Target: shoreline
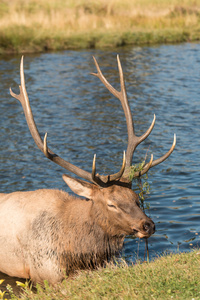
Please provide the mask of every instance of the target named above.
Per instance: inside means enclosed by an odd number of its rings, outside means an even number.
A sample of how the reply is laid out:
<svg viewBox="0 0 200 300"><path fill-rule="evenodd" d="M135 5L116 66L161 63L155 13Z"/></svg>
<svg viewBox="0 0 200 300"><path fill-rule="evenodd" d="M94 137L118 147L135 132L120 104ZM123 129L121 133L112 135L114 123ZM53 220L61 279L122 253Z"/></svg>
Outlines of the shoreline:
<svg viewBox="0 0 200 300"><path fill-rule="evenodd" d="M0 55L9 54L39 53L42 53L54 51L98 49L105 50L113 48L114 49L121 47L132 46L145 46L167 44L175 44L189 42L200 42L200 32L192 32L187 31L181 32L175 32L165 31L157 33L157 32L144 32L131 33L133 32L115 33L99 34L95 36L92 34L87 33L80 35L81 34L76 34L66 37L47 37L45 39L34 41L31 36L27 36L25 32L22 31L18 44L14 44L11 36L6 38L6 42L3 43L1 38L2 36L0 32Z"/></svg>
<svg viewBox="0 0 200 300"><path fill-rule="evenodd" d="M189 0L182 1L178 0L167 1L145 0L138 1L118 0L113 1L99 0L55 1L39 0L31 0L29 1L19 0L0 2L0 54L27 53L38 53L50 51L92 49L104 49L138 45L151 45L200 41L200 6L195 2L193 3Z"/></svg>

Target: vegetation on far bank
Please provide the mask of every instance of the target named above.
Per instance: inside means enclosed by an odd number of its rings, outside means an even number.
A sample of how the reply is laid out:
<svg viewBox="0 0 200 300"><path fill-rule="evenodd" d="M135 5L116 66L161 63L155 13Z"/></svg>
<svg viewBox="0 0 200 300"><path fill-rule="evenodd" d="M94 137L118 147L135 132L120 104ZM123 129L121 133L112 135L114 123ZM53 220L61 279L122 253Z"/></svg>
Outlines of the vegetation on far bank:
<svg viewBox="0 0 200 300"><path fill-rule="evenodd" d="M25 286L23 293L19 296L12 295L12 299L30 299L35 300L50 299L48 300L57 299L61 300L68 299L157 299L161 300L174 299L200 299L200 251L196 250L186 253L173 254L161 257L150 263L140 263L129 266L125 263L119 266L109 264L106 268L100 269L96 271L81 271L75 278L65 280L60 284L55 287L49 286L46 282L45 287L38 286L34 291Z"/></svg>
<svg viewBox="0 0 200 300"><path fill-rule="evenodd" d="M25 52L41 52L51 50L94 48L114 47L126 45L134 45L162 43L168 43L188 41L196 41L200 39L200 0L164 0L160 1L156 0L113 0L109 1L105 0L78 0L74 1L70 0L66 1L62 0L4 0L0 2L0 53Z"/></svg>

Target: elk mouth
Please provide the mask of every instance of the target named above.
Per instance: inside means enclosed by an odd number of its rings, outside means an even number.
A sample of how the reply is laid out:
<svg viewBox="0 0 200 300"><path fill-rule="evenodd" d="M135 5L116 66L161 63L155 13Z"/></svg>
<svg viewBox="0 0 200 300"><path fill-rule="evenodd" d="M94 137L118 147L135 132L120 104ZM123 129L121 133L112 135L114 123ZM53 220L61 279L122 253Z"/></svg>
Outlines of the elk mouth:
<svg viewBox="0 0 200 300"><path fill-rule="evenodd" d="M135 230L134 229L132 235L138 238L148 238L155 232L151 233L147 233Z"/></svg>
<svg viewBox="0 0 200 300"><path fill-rule="evenodd" d="M148 238L152 235L150 234L145 233L135 230L133 230L132 235L138 238Z"/></svg>
<svg viewBox="0 0 200 300"><path fill-rule="evenodd" d="M138 229L133 228L132 233L135 237L142 238L148 238L153 234L155 233L155 225L153 221L149 222L146 222L142 224L141 229L136 230Z"/></svg>
<svg viewBox="0 0 200 300"><path fill-rule="evenodd" d="M131 234L131 235L136 236L138 232L138 230L134 229Z"/></svg>
<svg viewBox="0 0 200 300"><path fill-rule="evenodd" d="M148 238L153 234L149 234L138 232L135 234L136 237L141 238Z"/></svg>

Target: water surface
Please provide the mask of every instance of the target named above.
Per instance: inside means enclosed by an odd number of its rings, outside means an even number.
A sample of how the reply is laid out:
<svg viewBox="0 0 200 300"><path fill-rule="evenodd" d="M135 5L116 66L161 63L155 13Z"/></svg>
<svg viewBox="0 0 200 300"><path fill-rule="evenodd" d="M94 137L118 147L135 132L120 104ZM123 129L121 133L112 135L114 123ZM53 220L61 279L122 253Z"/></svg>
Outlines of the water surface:
<svg viewBox="0 0 200 300"><path fill-rule="evenodd" d="M97 171L103 174L113 173L119 170L122 160L122 152L126 149L127 139L125 118L119 100L115 99L104 87L98 78L91 76L90 73L95 71L92 55L96 57L107 79L119 90L119 83L116 55L120 54L121 62L123 67L129 101L134 117L136 135L142 135L152 122L154 112L156 116L156 124L153 131L146 141L138 147L134 155L133 163L141 162L147 153L149 158L152 152L155 159L161 156L172 146L174 132L177 136L177 144L174 152L166 161L150 170L148 179L151 189L151 193L147 201L150 205L149 214L156 224L156 232L149 240L149 249L151 258L168 251L187 251L199 245L200 241L200 199L199 195L200 177L200 95L200 44L186 44L178 45L166 45L155 47L141 47L123 48L116 51L69 51L36 55L26 55L24 59L27 88L33 111L38 128L42 136L48 131L48 139L50 148L65 159L87 171L91 171L93 155L97 153ZM0 139L1 167L0 172L1 192L11 192L17 190L33 190L41 188L58 188L70 192L61 177L66 171L46 159L34 143L28 130L20 103L9 95L9 86L18 94L20 56L0 57L0 87L1 93L0 110L1 114L0 123ZM134 260L137 255L143 257L145 245L144 241L127 237L123 254L128 258Z"/></svg>

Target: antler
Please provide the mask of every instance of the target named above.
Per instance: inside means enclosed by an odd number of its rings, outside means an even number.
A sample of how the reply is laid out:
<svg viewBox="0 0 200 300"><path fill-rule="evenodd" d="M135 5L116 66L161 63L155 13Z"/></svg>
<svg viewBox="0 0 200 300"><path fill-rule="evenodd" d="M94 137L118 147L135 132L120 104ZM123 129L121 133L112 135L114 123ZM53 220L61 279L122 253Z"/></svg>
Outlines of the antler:
<svg viewBox="0 0 200 300"><path fill-rule="evenodd" d="M123 175L124 178L129 178L128 173L129 173L132 162L133 153L138 145L149 136L154 126L156 117L155 114L152 123L148 129L143 135L139 137L135 135L134 125L130 108L127 97L123 73L119 56L117 56L117 59L119 72L121 91L116 90L106 79L102 73L100 68L95 58L93 57L97 69L97 73L93 73L91 74L99 78L106 87L115 97L119 99L122 105L125 115L127 126L128 138L128 142L126 154L126 164L125 171ZM134 177L138 177L146 173L152 167L162 162L169 157L169 155L173 152L176 142L176 136L174 133L174 140L172 145L169 151L164 155L160 158L153 161L153 156L151 156L150 162L146 164L143 168L143 170L139 172L135 172Z"/></svg>
<svg viewBox="0 0 200 300"><path fill-rule="evenodd" d="M119 180L123 174L125 169L125 164L126 160L125 155L124 151L123 161L121 169L118 173L110 175L105 176L96 174L96 169L95 165L96 159L96 154L94 157L93 161L92 174L66 161L60 157L47 147L47 132L45 135L43 142L41 138L34 120L29 100L26 89L25 82L24 74L23 59L22 55L20 67L20 71L21 85L19 86L20 94L18 95L13 92L10 87L10 93L12 96L20 101L24 111L28 127L33 138L36 144L40 150L44 153L46 157L62 167L82 178L92 182L101 186L103 186L113 181Z"/></svg>

